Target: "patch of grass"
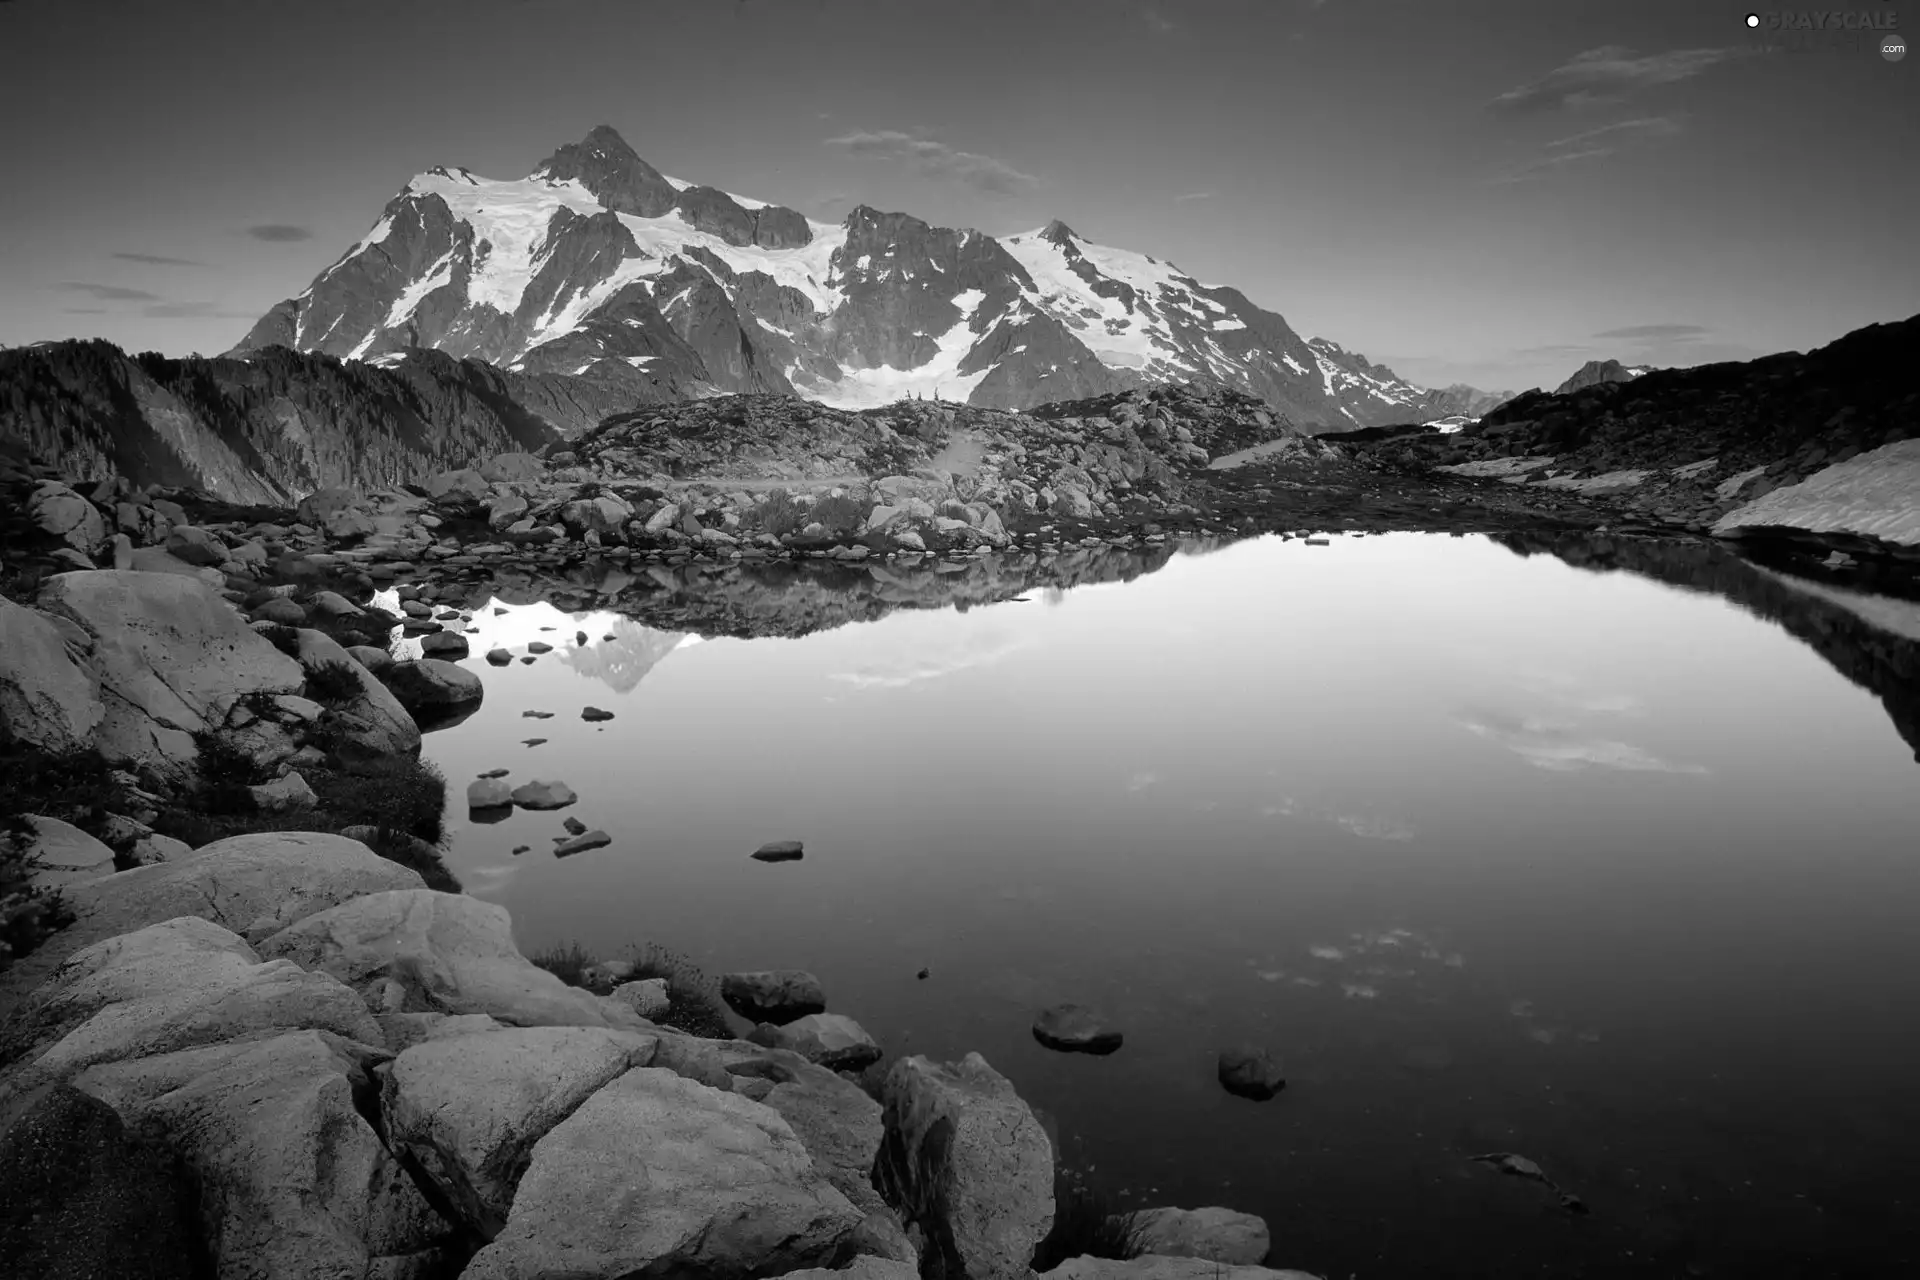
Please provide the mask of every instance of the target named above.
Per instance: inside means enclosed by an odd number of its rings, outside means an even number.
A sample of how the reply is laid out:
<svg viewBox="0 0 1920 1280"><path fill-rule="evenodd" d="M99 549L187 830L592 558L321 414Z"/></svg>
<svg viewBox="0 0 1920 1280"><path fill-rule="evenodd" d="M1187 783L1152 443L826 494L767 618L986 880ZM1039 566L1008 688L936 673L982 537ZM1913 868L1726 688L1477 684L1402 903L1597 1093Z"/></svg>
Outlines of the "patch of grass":
<svg viewBox="0 0 1920 1280"><path fill-rule="evenodd" d="M336 706L352 704L362 696L362 685L357 672L344 662L326 661L307 671L306 690L309 696L320 703Z"/></svg>
<svg viewBox="0 0 1920 1280"><path fill-rule="evenodd" d="M372 851L381 857L417 872L426 888L441 892L457 894L464 892L463 886L446 865L439 847L391 827L380 827L372 838L364 841Z"/></svg>
<svg viewBox="0 0 1920 1280"><path fill-rule="evenodd" d="M0 788L0 822L29 813L61 820L95 833L119 790L111 777L112 767L91 751L56 755L21 743L0 748L0 777L6 780Z"/></svg>
<svg viewBox="0 0 1920 1280"><path fill-rule="evenodd" d="M859 527L869 513L866 505L846 495L837 496L825 495L816 501L802 523L817 521L831 533L837 536L851 533Z"/></svg>
<svg viewBox="0 0 1920 1280"><path fill-rule="evenodd" d="M273 774L218 733L204 731L194 734L201 784L197 796L200 808L208 815L245 815L255 812L255 805L248 788L271 781Z"/></svg>
<svg viewBox="0 0 1920 1280"><path fill-rule="evenodd" d="M1037 1247L1031 1266L1036 1271L1047 1272L1066 1260L1082 1256L1123 1261L1139 1255L1138 1233L1132 1222L1130 1212L1116 1204L1114 1199L1079 1173L1056 1162L1054 1174L1055 1214L1052 1229Z"/></svg>
<svg viewBox="0 0 1920 1280"><path fill-rule="evenodd" d="M259 630L259 634L286 656L297 659L299 655L299 639L297 631L294 627L281 624L269 624Z"/></svg>
<svg viewBox="0 0 1920 1280"><path fill-rule="evenodd" d="M585 970L597 962L576 941L538 951L527 957L531 963L561 979L566 985L582 988L586 986L584 978Z"/></svg>
<svg viewBox="0 0 1920 1280"><path fill-rule="evenodd" d="M703 1038L730 1039L735 1035L719 998L717 986L701 968L682 956L654 944L649 944L642 950L637 950L633 958L636 968L632 980L659 978L666 980L670 1006L669 1011L657 1020L660 1024Z"/></svg>
<svg viewBox="0 0 1920 1280"><path fill-rule="evenodd" d="M387 828L438 848L445 835L446 780L433 763L410 757L386 762L385 766L369 773L351 773L325 766L306 766L299 770L317 797L315 807L281 814L265 814L254 809L241 778L261 775L243 755L223 745L212 750L219 781L207 774L207 751L203 745L202 769L217 793L203 793L196 808L169 808L152 824L155 830L196 846L235 835L264 831L307 831L335 833L352 826ZM417 870L426 878L429 873L408 857L382 853ZM245 804L235 800L230 791L237 787Z"/></svg>

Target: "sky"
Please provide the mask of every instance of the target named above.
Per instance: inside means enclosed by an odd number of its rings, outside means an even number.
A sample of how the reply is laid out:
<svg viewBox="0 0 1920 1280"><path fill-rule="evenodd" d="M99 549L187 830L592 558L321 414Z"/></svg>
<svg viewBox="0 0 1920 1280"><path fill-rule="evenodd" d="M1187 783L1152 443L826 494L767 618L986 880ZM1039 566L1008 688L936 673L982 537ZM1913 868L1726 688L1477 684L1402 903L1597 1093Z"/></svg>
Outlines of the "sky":
<svg viewBox="0 0 1920 1280"><path fill-rule="evenodd" d="M1683 365L1818 346L1853 328L1919 313L1920 57L1886 61L1870 34L1763 36L1745 26L1746 4L1711 0L634 0L0 0L0 137L10 176L0 184L0 345L99 335L132 350L219 353L359 238L410 176L441 163L512 178L604 122L663 172L837 220L858 202L999 236L1063 219L1085 238L1166 258L1206 283L1234 285L1306 336L1325 335L1425 385L1552 386L1589 358Z"/></svg>

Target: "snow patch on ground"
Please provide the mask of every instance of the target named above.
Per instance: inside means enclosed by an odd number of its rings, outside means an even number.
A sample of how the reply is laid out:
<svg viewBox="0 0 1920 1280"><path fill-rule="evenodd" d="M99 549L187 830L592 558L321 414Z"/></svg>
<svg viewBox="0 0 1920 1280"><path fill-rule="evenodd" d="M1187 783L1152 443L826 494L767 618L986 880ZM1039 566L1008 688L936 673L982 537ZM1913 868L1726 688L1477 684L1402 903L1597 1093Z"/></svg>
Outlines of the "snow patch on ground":
<svg viewBox="0 0 1920 1280"><path fill-rule="evenodd" d="M1716 496L1723 500L1729 500L1733 498L1752 481L1765 474L1766 466L1757 466L1743 471L1721 482L1715 489Z"/></svg>
<svg viewBox="0 0 1920 1280"><path fill-rule="evenodd" d="M1437 471L1469 477L1502 477L1520 475L1546 467L1554 460L1550 457L1509 457L1485 459L1433 468Z"/></svg>
<svg viewBox="0 0 1920 1280"><path fill-rule="evenodd" d="M1652 475L1653 471L1642 469L1623 469L1585 477L1554 476L1536 482L1538 487L1585 493L1609 492L1637 487Z"/></svg>
<svg viewBox="0 0 1920 1280"><path fill-rule="evenodd" d="M1718 535L1734 535L1744 529L1790 528L1819 533L1845 533L1873 537L1899 545L1920 546L1920 437L1877 448L1820 471L1801 482L1775 490L1722 516L1712 530Z"/></svg>
<svg viewBox="0 0 1920 1280"><path fill-rule="evenodd" d="M451 281L454 262L454 249L450 247L447 253L424 275L409 285L394 302L383 324L390 328L403 323L430 293Z"/></svg>

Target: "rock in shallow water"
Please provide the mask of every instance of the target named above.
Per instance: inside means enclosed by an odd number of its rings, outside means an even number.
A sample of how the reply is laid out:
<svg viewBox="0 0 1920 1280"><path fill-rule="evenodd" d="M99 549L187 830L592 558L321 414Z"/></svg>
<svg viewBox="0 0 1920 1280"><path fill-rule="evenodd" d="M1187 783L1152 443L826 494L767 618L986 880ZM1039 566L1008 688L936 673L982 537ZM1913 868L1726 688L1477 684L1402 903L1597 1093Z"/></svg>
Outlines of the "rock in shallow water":
<svg viewBox="0 0 1920 1280"><path fill-rule="evenodd" d="M814 1013L796 1019L783 1025L762 1022L746 1037L752 1043L792 1051L812 1062L832 1070L858 1071L883 1057L881 1046L853 1019L840 1014Z"/></svg>
<svg viewBox="0 0 1920 1280"><path fill-rule="evenodd" d="M753 859L765 862L780 862L798 860L803 857L803 842L796 840L783 840L766 843L750 855Z"/></svg>
<svg viewBox="0 0 1920 1280"><path fill-rule="evenodd" d="M754 1021L780 1025L807 1015L826 1012L824 990L818 978L809 972L798 970L774 970L770 971L743 971L723 975L721 979L721 995L727 1005L742 1016Z"/></svg>
<svg viewBox="0 0 1920 1280"><path fill-rule="evenodd" d="M604 831L595 829L586 831L563 841L556 845L554 852L556 857L565 857L609 845L611 841L610 835Z"/></svg>
<svg viewBox="0 0 1920 1280"><path fill-rule="evenodd" d="M1163 1206L1122 1215L1139 1253L1204 1259L1234 1265L1260 1265L1271 1248L1270 1231L1263 1218L1221 1207L1207 1207L1190 1210Z"/></svg>
<svg viewBox="0 0 1920 1280"><path fill-rule="evenodd" d="M1122 1046L1123 1034L1109 1026L1094 1010L1075 1004L1062 1004L1044 1010L1035 1020L1032 1029L1035 1039L1044 1046L1062 1052L1077 1052L1095 1055L1111 1054Z"/></svg>
<svg viewBox="0 0 1920 1280"><path fill-rule="evenodd" d="M576 794L565 782L534 780L511 790L511 802L524 809L537 810L551 810L565 807L578 802Z"/></svg>
<svg viewBox="0 0 1920 1280"><path fill-rule="evenodd" d="M509 807L514 803L514 789L500 777L485 777L469 783L467 790L467 801L469 809L489 809Z"/></svg>
<svg viewBox="0 0 1920 1280"><path fill-rule="evenodd" d="M1220 1052L1217 1069L1220 1084L1231 1094L1257 1101L1267 1101L1285 1088L1285 1078L1278 1064L1266 1050L1253 1046L1240 1046Z"/></svg>

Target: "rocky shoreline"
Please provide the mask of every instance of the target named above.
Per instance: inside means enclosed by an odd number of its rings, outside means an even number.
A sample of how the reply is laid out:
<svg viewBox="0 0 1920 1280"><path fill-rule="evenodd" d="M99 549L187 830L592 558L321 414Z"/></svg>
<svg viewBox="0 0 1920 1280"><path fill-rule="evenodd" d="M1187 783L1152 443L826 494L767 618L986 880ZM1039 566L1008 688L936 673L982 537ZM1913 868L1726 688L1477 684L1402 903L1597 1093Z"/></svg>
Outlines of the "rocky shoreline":
<svg viewBox="0 0 1920 1280"><path fill-rule="evenodd" d="M575 987L521 955L506 911L422 877L438 861L431 841L402 827L298 828L346 816L326 780L367 788L416 775L422 725L457 717L484 695L476 676L441 658L394 660L386 641L400 631L464 656L460 610L434 606L414 574L484 570L503 554L455 537L477 521L478 490L465 478L349 503L312 502L283 525L104 481L83 493L29 462L0 475L13 504L0 618L0 742L17 779L54 777L9 793L8 866L32 878L6 889L9 952L0 975L0 1259L9 1275L508 1277L657 1274L1029 1277L1045 1244L1050 1275L1301 1280L1305 1273L1266 1269L1266 1224L1228 1209L1158 1209L1079 1227L1094 1258L1056 1229L1056 1154L1042 1121L978 1054L950 1064L902 1057L874 1080L880 1045L793 974L729 974L722 993L756 1024L746 1039L697 1037L660 1022L674 1000L665 985L602 961ZM551 531L512 543L535 567L565 567L611 499L573 491L557 499ZM686 566L696 536L683 527L661 547L596 549L665 571ZM166 835L181 814L242 829L204 842ZM374 609L367 589L406 575L402 612ZM783 546L783 559L837 562L861 555ZM992 530L949 542L984 556ZM488 503L529 495L486 480ZM66 805L67 819L23 809L43 800Z"/></svg>

